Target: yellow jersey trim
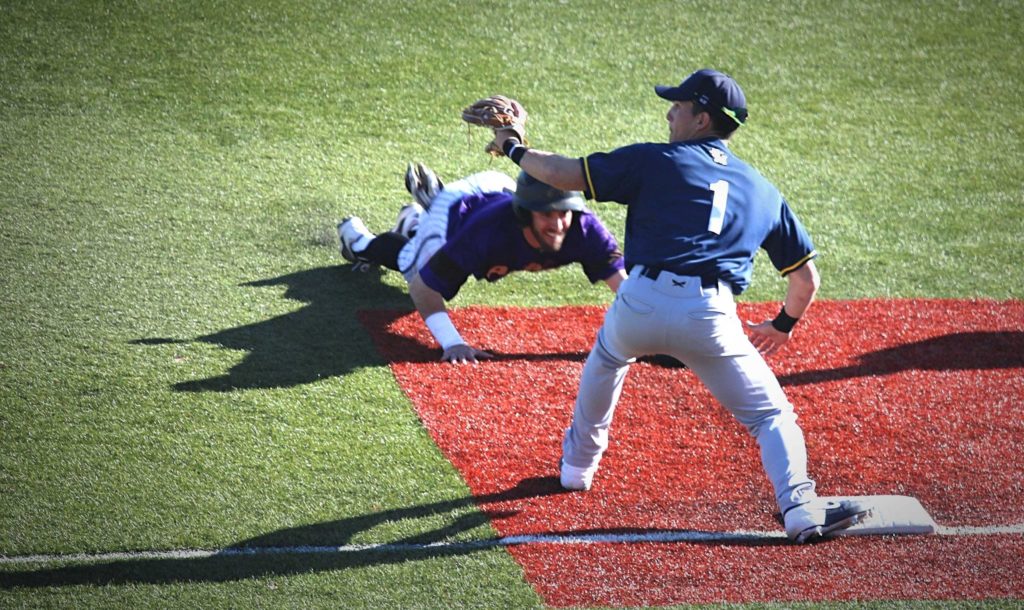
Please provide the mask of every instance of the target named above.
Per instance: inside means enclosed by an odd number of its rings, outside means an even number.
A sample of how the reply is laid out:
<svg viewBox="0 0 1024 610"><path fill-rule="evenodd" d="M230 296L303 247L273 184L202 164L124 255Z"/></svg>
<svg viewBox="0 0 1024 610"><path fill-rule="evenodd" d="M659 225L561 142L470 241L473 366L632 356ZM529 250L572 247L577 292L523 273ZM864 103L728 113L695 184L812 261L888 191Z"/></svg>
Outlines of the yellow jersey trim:
<svg viewBox="0 0 1024 610"><path fill-rule="evenodd" d="M780 269L780 274L784 276L797 269L805 264L810 260L816 257L817 255L816 251L812 251L796 263L781 270Z"/></svg>
<svg viewBox="0 0 1024 610"><path fill-rule="evenodd" d="M590 194L592 199L597 199L596 194L593 186L589 168L589 165L586 157L584 157L580 160L582 160L587 190Z"/></svg>

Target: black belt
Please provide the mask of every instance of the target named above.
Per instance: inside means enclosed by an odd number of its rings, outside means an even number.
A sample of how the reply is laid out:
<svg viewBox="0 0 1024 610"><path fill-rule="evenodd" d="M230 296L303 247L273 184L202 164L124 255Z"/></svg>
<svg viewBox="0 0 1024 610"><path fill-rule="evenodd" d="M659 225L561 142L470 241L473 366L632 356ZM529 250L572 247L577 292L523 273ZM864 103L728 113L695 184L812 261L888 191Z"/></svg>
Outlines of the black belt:
<svg viewBox="0 0 1024 610"><path fill-rule="evenodd" d="M663 271L668 272L668 271L660 268L645 266L640 275L655 281ZM706 289L719 287L719 280L717 277L705 276L701 276L701 286Z"/></svg>

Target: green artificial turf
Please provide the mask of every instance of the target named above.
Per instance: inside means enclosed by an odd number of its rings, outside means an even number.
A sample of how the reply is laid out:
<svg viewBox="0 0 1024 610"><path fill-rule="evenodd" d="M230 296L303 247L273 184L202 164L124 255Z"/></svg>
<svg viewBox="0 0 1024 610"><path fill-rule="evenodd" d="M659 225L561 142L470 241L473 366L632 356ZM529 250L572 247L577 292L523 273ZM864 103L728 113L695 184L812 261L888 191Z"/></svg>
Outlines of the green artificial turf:
<svg viewBox="0 0 1024 610"><path fill-rule="evenodd" d="M458 120L461 107L492 92L513 95L529 108L534 145L573 156L667 136L666 107L651 85L675 83L696 68L711 66L732 73L745 88L752 116L732 146L779 186L809 228L820 252L821 298L1021 298L1024 185L1024 69L1018 59L1024 12L1019 2L597 2L589 1L259 2L0 2L0 556L216 548L250 544L372 544L402 541L470 541L494 536L458 474L437 450L355 316L361 308L411 309L402 279L395 273L354 274L338 257L335 225L344 215L359 214L373 230L386 230L407 198L402 179L407 161L424 161L447 180L490 168L515 175L513 164L483 155L487 134ZM51 570L55 587L0 587L0 607L531 607L543 605L504 549L459 547L463 550L206 560L128 560L122 564L0 564L0 576ZM573 268L466 286L453 306L607 304L611 295ZM761 256L748 300L779 300L785 285ZM624 208L597 202L592 207L621 238ZM916 607L884 603L833 607Z"/></svg>

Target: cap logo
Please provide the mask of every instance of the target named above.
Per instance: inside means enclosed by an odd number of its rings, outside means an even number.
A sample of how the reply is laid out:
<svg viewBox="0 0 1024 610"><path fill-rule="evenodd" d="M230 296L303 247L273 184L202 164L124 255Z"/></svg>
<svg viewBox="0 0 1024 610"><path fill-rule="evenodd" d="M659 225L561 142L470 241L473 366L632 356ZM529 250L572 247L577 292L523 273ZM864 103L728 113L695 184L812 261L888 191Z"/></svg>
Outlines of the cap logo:
<svg viewBox="0 0 1024 610"><path fill-rule="evenodd" d="M742 108L739 113L727 107L723 107L722 112L728 116L734 121L738 124L742 124L746 117L746 113ZM742 113L742 116L739 115Z"/></svg>

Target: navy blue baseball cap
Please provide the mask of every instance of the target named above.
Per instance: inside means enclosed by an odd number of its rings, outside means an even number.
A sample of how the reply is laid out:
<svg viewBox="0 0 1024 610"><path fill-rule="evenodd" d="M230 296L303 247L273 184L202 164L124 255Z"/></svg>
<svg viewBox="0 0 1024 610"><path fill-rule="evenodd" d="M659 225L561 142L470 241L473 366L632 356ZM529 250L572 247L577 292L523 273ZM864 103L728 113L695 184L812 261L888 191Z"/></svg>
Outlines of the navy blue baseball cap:
<svg viewBox="0 0 1024 610"><path fill-rule="evenodd" d="M662 98L672 101L694 101L712 110L720 110L738 124L744 124L748 115L744 93L736 81L726 74L712 69L701 69L690 75L678 86L657 85L654 90Z"/></svg>

